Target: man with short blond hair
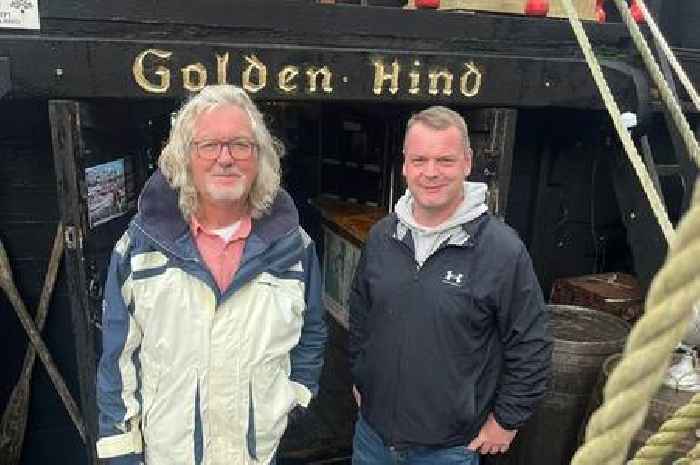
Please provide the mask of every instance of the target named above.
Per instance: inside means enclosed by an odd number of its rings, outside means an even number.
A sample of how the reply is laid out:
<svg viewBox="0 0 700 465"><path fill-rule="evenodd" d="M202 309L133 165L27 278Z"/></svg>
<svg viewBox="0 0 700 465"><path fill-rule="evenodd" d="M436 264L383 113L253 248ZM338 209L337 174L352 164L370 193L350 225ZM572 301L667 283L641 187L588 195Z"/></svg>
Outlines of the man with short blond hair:
<svg viewBox="0 0 700 465"><path fill-rule="evenodd" d="M543 397L549 373L552 343L543 298L526 249L513 230L487 212L485 184L464 181L471 171L472 156L466 123L458 113L439 105L420 112L409 120L405 136L403 172L408 188L392 213L373 226L359 262L350 295L350 352L354 389L360 410L354 436L353 465L478 465L479 455L506 452L519 427L530 417L537 402Z"/></svg>
<svg viewBox="0 0 700 465"><path fill-rule="evenodd" d="M289 416L300 415L317 392L327 334L320 300L320 274L313 242L300 226L297 211L289 195L280 188L280 157L284 149L269 133L257 108L242 89L228 85L206 87L181 107L159 162L159 169L146 184L139 200L139 211L115 247L106 286L103 317L103 350L97 379L100 435L97 445L98 456L111 464L196 465L272 464Z"/></svg>

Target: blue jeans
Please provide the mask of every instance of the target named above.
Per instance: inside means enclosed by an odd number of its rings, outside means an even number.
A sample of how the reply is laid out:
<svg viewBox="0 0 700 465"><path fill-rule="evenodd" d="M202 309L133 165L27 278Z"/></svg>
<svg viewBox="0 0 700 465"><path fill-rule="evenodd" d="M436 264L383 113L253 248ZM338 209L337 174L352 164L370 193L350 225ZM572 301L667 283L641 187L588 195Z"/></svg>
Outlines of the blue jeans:
<svg viewBox="0 0 700 465"><path fill-rule="evenodd" d="M448 448L439 448L419 447L398 450L385 446L382 440L360 415L355 426L353 445L352 465L479 465L479 453L466 449L466 445Z"/></svg>

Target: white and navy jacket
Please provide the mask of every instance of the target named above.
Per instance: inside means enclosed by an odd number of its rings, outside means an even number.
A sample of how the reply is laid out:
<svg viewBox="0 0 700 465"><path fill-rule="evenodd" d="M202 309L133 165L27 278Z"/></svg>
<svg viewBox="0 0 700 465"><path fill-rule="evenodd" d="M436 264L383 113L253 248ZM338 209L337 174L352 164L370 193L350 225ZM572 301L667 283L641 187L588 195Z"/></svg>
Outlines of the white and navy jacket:
<svg viewBox="0 0 700 465"><path fill-rule="evenodd" d="M299 226L298 215L290 196L281 189L268 214L253 223L238 270L229 288L221 292L197 250L188 225L178 210L177 195L159 171L148 182L139 200L139 211L114 249L106 284L103 314L103 351L98 368L97 389L99 420L98 456L116 463L137 463L143 457L147 465L201 465L266 464L272 460L287 424L287 414L297 405L306 406L317 391L327 333L320 301L320 273L313 242Z"/></svg>

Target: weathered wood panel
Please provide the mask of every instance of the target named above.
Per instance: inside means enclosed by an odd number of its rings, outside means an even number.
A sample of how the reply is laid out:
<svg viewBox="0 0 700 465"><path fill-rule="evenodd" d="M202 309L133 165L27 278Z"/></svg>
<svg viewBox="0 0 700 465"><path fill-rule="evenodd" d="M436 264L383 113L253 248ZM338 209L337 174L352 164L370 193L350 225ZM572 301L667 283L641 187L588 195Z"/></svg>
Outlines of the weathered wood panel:
<svg viewBox="0 0 700 465"><path fill-rule="evenodd" d="M48 109L45 101L35 100L4 101L0 102L0 124L3 128L0 142L0 236L8 252L17 286L30 312L34 312L37 306L59 215L56 197L56 182L50 143L50 132L48 126ZM80 438L72 424L42 364L38 362L32 380L29 419L21 463L50 463L58 458L67 463L82 463L84 456ZM65 276L60 272L42 335L61 373L74 396L78 393L77 370ZM27 343L27 339L17 317L1 291L0 293L0 339L5 342L1 360L3 369L0 379L0 409L4 409L12 389L17 380Z"/></svg>

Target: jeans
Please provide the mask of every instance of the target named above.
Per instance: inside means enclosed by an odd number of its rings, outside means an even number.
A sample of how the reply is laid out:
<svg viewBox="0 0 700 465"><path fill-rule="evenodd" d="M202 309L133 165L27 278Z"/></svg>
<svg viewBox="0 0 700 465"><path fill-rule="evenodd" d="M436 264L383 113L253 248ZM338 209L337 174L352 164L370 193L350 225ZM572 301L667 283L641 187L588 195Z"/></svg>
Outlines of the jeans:
<svg viewBox="0 0 700 465"><path fill-rule="evenodd" d="M360 415L355 426L355 431L353 443L352 465L479 465L479 453L467 449L466 445L447 448L440 448L418 447L398 450L385 446L382 440Z"/></svg>

